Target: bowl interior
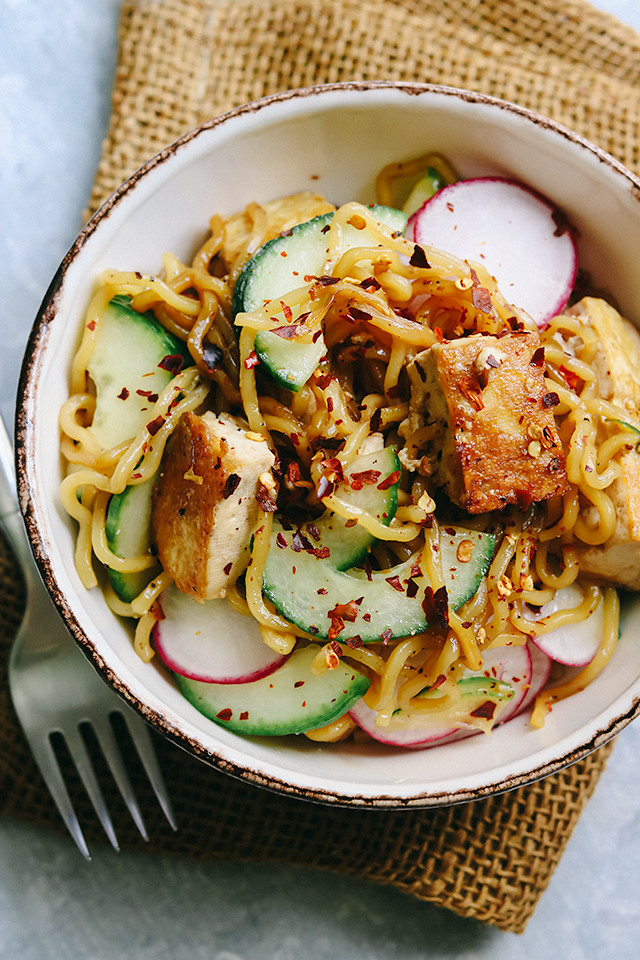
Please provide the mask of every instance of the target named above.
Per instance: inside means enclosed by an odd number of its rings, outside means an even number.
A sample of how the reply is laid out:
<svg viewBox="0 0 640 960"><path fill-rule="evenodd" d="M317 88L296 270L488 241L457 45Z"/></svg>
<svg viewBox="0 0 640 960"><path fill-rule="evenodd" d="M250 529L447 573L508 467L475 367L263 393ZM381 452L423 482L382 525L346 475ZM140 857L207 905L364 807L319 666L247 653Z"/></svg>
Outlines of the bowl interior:
<svg viewBox="0 0 640 960"><path fill-rule="evenodd" d="M110 683L180 744L221 767L258 782L314 798L366 804L441 803L505 789L555 770L603 742L635 715L640 695L640 661L635 654L633 637L640 624L640 608L632 599L626 604L621 642L611 664L586 691L556 706L542 731L517 718L492 734L422 751L397 752L380 746L320 746L301 738L258 740L240 738L208 722L181 697L161 668L141 663L132 649L130 629L109 612L98 589L87 593L78 582L73 562L74 530L59 502L60 465L57 412L67 393L67 372L78 341L81 319L96 280L105 267L157 272L168 249L188 260L207 232L208 217L215 212L231 213L252 200L266 200L307 188L321 192L334 202L374 200L374 179L383 164L437 150L452 160L462 176L505 175L525 181L561 206L579 230L580 264L633 322L640 323L640 273L635 266L635 252L640 246L640 183L604 154L568 132L516 108L478 96L440 88L376 84L300 91L241 109L194 132L148 164L101 209L70 251L44 302L27 350L19 400L18 429L22 503L34 548L49 587L79 641Z"/></svg>

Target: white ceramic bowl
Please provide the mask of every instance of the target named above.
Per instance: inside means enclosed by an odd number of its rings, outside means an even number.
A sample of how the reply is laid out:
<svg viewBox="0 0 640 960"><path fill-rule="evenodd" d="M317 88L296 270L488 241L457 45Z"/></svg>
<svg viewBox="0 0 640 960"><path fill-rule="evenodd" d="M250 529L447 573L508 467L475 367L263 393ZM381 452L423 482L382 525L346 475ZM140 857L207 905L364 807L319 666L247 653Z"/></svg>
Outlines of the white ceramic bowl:
<svg viewBox="0 0 640 960"><path fill-rule="evenodd" d="M586 691L555 706L542 731L531 728L525 718L515 719L493 733L422 751L400 751L378 746L316 745L303 738L243 739L208 722L178 692L165 672L153 665L144 665L133 652L129 629L108 610L98 589L87 593L79 583L73 564L74 529L59 503L60 462L56 414L67 393L67 373L90 292L103 267L157 271L164 251L173 250L187 260L207 232L208 216L216 211L232 212L252 200L269 199L306 188L318 190L336 202L372 200L375 175L388 162L436 149L451 158L463 177L484 174L508 175L525 181L561 205L580 231L580 263L634 321L640 324L640 272L636 265L640 242L640 181L606 154L569 131L518 107L471 93L426 85L381 83L340 85L295 91L242 107L193 131L150 161L112 196L88 224L64 260L46 296L30 338L19 391L17 440L21 501L34 551L51 593L76 638L107 681L175 742L221 769L254 782L311 799L371 806L433 805L485 796L544 776L589 753L624 727L640 710L640 659L636 645L640 627L640 603L626 605L621 641L612 662Z"/></svg>

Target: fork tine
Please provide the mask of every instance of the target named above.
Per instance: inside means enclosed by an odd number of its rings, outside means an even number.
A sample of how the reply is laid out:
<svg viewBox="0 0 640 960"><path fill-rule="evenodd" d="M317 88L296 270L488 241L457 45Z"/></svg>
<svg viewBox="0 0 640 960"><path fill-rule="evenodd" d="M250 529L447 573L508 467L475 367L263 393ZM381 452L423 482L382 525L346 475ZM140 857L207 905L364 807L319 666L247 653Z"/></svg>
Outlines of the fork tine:
<svg viewBox="0 0 640 960"><path fill-rule="evenodd" d="M169 796L166 788L146 721L130 709L122 709L120 713L126 724L146 773L160 805L168 822L173 830L178 830Z"/></svg>
<svg viewBox="0 0 640 960"><path fill-rule="evenodd" d="M119 852L119 847L110 816L99 785L87 750L81 735L79 728L72 728L64 732L64 739L97 815L114 849Z"/></svg>
<svg viewBox="0 0 640 960"><path fill-rule="evenodd" d="M128 774L109 719L101 717L97 718L93 717L91 724L121 795L141 835L145 841L149 839L141 812Z"/></svg>
<svg viewBox="0 0 640 960"><path fill-rule="evenodd" d="M25 729L25 734L31 750L49 791L66 826L83 856L89 861L92 859L61 773L52 744L48 736L40 738L32 735Z"/></svg>

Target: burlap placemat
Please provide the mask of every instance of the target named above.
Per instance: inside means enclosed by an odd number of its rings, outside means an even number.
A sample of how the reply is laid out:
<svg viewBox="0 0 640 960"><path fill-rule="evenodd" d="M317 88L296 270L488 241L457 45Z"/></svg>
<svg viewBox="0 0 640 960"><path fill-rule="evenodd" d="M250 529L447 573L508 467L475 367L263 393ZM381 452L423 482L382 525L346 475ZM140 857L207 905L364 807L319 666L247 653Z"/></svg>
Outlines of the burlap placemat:
<svg viewBox="0 0 640 960"><path fill-rule="evenodd" d="M250 99L296 86L353 79L391 79L442 82L507 98L562 121L603 146L636 171L640 171L640 37L580 0L224 0L129 0L122 8L119 59L113 95L113 114L89 207L91 211L138 165L195 124ZM217 773L157 737L158 750L177 813L179 832L171 835L135 764L133 770L155 851L201 859L281 861L362 876L509 931L523 932L605 764L610 747L539 783L475 803L423 811L368 811L326 808L267 793ZM0 540L0 812L56 829L63 829L16 724L6 684L6 664L10 642L20 618L21 594L13 560ZM112 786L104 785L122 849L145 848ZM90 844L104 842L85 796L69 773L73 798Z"/></svg>

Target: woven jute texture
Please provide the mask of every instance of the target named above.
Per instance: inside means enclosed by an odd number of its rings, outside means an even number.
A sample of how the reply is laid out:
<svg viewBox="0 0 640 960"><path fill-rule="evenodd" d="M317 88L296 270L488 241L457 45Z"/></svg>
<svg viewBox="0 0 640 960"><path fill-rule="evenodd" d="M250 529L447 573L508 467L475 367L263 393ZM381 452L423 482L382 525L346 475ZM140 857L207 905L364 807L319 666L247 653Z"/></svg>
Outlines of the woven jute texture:
<svg viewBox="0 0 640 960"><path fill-rule="evenodd" d="M507 98L566 123L640 172L640 37L578 0L224 0L132 0L123 5L120 30L120 53L113 94L113 113L88 210L92 210L141 163L194 125L251 99L293 87L325 82L369 79L441 82ZM522 932L548 882L609 755L609 746L548 779L503 795L453 807L424 810L376 811L329 808L275 795L219 774L158 737L158 752L176 810L180 831L170 834L136 764L130 769L145 812L153 851L201 859L284 862L361 876L506 930ZM6 680L8 649L20 618L22 593L13 560L0 540L0 812L54 829L63 830L11 710ZM146 848L109 782L104 785L122 849ZM71 793L90 844L105 840L85 797L69 770Z"/></svg>

